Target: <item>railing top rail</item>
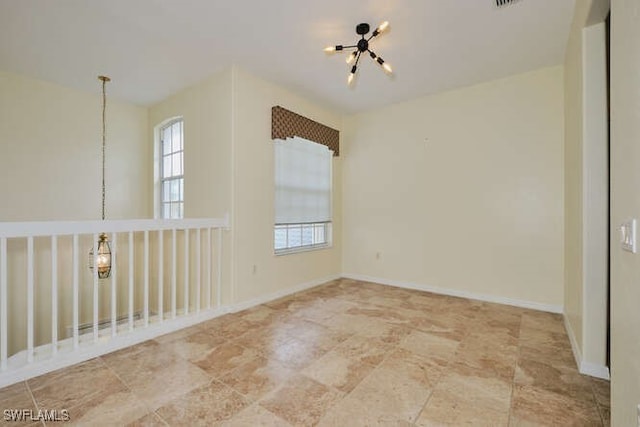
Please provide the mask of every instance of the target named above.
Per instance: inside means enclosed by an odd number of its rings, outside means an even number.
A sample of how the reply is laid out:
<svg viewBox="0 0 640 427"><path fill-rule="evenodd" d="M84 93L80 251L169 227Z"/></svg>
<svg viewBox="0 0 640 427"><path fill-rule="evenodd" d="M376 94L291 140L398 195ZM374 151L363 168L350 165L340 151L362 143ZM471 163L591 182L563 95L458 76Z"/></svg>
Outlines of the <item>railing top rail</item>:
<svg viewBox="0 0 640 427"><path fill-rule="evenodd" d="M0 222L0 238L11 238L67 235L80 234L109 233L170 230L176 229L178 230L204 228L229 228L228 216L221 218L197 218L175 219L143 219L71 221L39 221L17 222Z"/></svg>

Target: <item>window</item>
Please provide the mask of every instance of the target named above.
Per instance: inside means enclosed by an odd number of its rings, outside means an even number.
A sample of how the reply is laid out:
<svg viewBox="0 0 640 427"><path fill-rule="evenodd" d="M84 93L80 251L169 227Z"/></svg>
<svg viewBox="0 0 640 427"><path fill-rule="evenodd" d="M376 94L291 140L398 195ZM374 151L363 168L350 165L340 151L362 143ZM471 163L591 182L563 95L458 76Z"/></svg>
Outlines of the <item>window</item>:
<svg viewBox="0 0 640 427"><path fill-rule="evenodd" d="M159 171L160 195L160 217L166 219L175 219L183 218L184 214L184 168L183 119L177 119L169 122L160 127L159 133L160 141Z"/></svg>
<svg viewBox="0 0 640 427"><path fill-rule="evenodd" d="M300 138L296 137L285 140L274 140L275 162L275 211L274 250L278 254L328 246L331 236L331 227L332 151L323 145Z"/></svg>

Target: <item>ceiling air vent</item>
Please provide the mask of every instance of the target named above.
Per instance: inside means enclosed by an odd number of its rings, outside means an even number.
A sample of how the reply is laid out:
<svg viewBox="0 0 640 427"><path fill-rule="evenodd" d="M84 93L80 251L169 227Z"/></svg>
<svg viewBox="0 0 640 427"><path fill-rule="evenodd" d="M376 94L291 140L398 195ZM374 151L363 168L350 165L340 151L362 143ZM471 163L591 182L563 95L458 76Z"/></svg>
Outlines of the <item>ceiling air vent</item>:
<svg viewBox="0 0 640 427"><path fill-rule="evenodd" d="M496 4L497 7L499 8L508 6L513 4L519 1L520 0L495 0Z"/></svg>

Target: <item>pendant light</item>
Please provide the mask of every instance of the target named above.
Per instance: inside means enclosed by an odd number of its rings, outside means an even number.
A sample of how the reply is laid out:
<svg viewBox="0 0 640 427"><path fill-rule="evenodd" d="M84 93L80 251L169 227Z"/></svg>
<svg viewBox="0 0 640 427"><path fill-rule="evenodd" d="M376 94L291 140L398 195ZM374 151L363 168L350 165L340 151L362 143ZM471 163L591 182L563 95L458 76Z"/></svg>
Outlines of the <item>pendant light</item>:
<svg viewBox="0 0 640 427"><path fill-rule="evenodd" d="M109 278L111 270L111 264L112 260L110 244L106 233L101 233L98 238L96 254L93 247L89 253L89 267L92 271L95 263L97 266L98 279L104 279ZM99 76L98 78L102 83L102 200L102 220L105 221L105 196L106 192L105 179L105 162L106 140L106 83L110 82L110 78L106 76Z"/></svg>
<svg viewBox="0 0 640 427"><path fill-rule="evenodd" d="M364 37L370 32L370 27L368 23L362 23L356 26L356 33L361 37L356 44L347 46L343 45L328 46L323 51L330 53L354 49L346 59L347 64L352 65L347 81L348 85L351 85L355 77L360 59L362 54L368 53L370 57L382 67L385 72L391 74L392 70L391 66L369 48L371 41L385 31L389 25L388 21L385 21L373 31L369 37Z"/></svg>

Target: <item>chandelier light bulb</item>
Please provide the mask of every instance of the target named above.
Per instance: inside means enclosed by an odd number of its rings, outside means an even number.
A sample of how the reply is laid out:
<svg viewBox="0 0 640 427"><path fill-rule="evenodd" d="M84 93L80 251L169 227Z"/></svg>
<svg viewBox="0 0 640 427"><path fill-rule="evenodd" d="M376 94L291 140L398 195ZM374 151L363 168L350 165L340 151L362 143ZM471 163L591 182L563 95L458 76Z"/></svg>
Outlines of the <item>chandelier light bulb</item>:
<svg viewBox="0 0 640 427"><path fill-rule="evenodd" d="M380 33L384 31L388 28L389 24L389 22L388 21L384 21L377 29L378 33Z"/></svg>
<svg viewBox="0 0 640 427"><path fill-rule="evenodd" d="M333 46L329 46L324 49L325 52L329 53L337 51L341 51L345 48L344 47L343 45L337 45Z"/></svg>
<svg viewBox="0 0 640 427"><path fill-rule="evenodd" d="M351 69L351 71L348 77L348 85L351 85L354 79L356 71L357 71L357 67L355 64Z"/></svg>
<svg viewBox="0 0 640 427"><path fill-rule="evenodd" d="M346 62L348 64L349 64L353 63L357 56L357 51L355 51L347 57Z"/></svg>
<svg viewBox="0 0 640 427"><path fill-rule="evenodd" d="M389 73L393 73L392 68L389 64L385 62L382 66L385 71Z"/></svg>

